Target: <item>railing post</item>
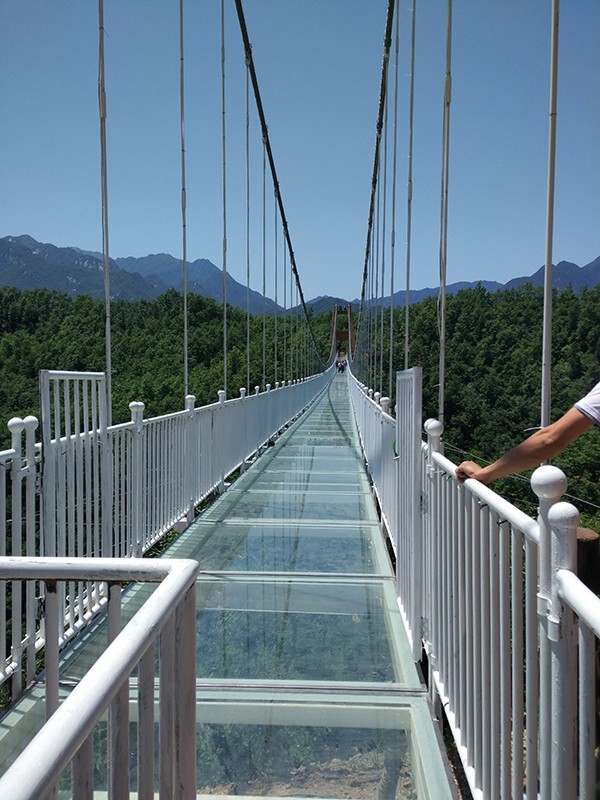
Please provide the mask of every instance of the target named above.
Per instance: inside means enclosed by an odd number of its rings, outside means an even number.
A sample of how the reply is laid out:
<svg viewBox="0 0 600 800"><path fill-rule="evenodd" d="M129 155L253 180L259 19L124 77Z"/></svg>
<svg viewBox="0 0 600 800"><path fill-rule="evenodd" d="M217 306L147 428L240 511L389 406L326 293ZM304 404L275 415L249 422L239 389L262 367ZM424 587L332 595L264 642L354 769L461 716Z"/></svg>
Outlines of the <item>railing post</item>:
<svg viewBox="0 0 600 800"><path fill-rule="evenodd" d="M242 409L243 437L245 443L243 457L240 468L240 473L243 473L246 469L248 465L247 458L251 447L250 442L252 441L247 418L248 414L248 409L245 402L247 393L246 387L240 387L240 396Z"/></svg>
<svg viewBox="0 0 600 800"><path fill-rule="evenodd" d="M25 423L21 418L15 417L10 419L7 425L11 435L11 449L16 452L11 461L11 512L12 516L11 529L12 546L11 551L13 556L18 557L22 555L22 489L21 485L22 447L22 434L25 428ZM11 657L18 666L14 671L11 679L13 700L17 698L21 691L22 685L21 671L22 659L22 599L20 582L12 581L11 586L12 603L11 642Z"/></svg>
<svg viewBox="0 0 600 800"><path fill-rule="evenodd" d="M38 424L37 418L33 416L26 416L23 421L25 432L25 456L24 467L22 471L25 481L25 551L27 556L34 556L38 555L36 544L36 477L35 448L35 437ZM35 676L36 599L35 592L36 588L34 582L27 582L26 589L26 635L28 643L27 648L27 684L31 683Z"/></svg>
<svg viewBox="0 0 600 800"><path fill-rule="evenodd" d="M552 713L551 728L552 800L576 800L578 787L577 774L577 749L578 733L576 721L577 685L577 656L575 636L575 616L572 610L561 602L558 589L557 572L562 569L576 572L577 551L576 533L579 522L579 512L572 504L559 501L551 507L548 516L551 532L551 595L548 619L548 637L550 642L551 664L551 695Z"/></svg>
<svg viewBox="0 0 600 800"><path fill-rule="evenodd" d="M185 456L185 465L184 465L186 488L186 495L188 507L186 513L186 521L189 525L194 519L195 498L194 483L198 471L196 461L197 444L195 434L194 415L196 396L189 394L185 397L185 409L187 413L185 428L185 440L184 444Z"/></svg>
<svg viewBox="0 0 600 800"><path fill-rule="evenodd" d="M219 415L220 419L219 430L219 454L220 474L219 493L223 493L225 485L224 476L224 456L223 452L224 446L224 432L225 428L224 419L226 394L225 390L218 390L219 405Z"/></svg>
<svg viewBox="0 0 600 800"><path fill-rule="evenodd" d="M196 704L195 700L196 688L196 617L195 584L192 584L176 611L176 645L178 657L175 662L176 677L174 690L175 694L175 785L179 787L181 800L191 800L196 797Z"/></svg>
<svg viewBox="0 0 600 800"><path fill-rule="evenodd" d="M266 387L266 393L267 411L266 418L267 422L266 427L266 435L263 439L263 441L270 441L272 432L272 406L273 400L271 394L271 384L267 382Z"/></svg>
<svg viewBox="0 0 600 800"><path fill-rule="evenodd" d="M130 553L133 557L141 557L143 550L142 522L143 518L143 505L142 486L143 464L143 414L145 406L142 401L134 401L129 404L133 426L132 439L132 473L131 496L131 516L132 516L129 547Z"/></svg>
<svg viewBox="0 0 600 800"><path fill-rule="evenodd" d="M434 672L438 666L438 653L441 618L441 601L439 588L433 574L434 565L441 565L441 544L439 538L438 527L440 516L437 475L437 471L433 462L433 453L442 453L443 447L441 439L443 432L443 423L434 419L428 419L424 425L427 436L428 453L427 458L427 491L424 532L427 542L426 555L424 562L425 585L424 598L427 598L424 610L424 637L428 642L428 685L435 719L442 720L440 699L435 689Z"/></svg>
<svg viewBox="0 0 600 800"><path fill-rule="evenodd" d="M552 750L551 731L552 727L551 712L551 656L548 635L548 613L552 587L551 562L551 530L548 516L551 508L559 499L565 491L567 483L564 473L554 466L544 465L535 470L531 477L531 487L539 499L539 512L538 521L540 538L538 552L538 605L537 609L539 628L539 723L538 728L539 778L540 798L551 798L552 786ZM535 724L532 719L527 725Z"/></svg>

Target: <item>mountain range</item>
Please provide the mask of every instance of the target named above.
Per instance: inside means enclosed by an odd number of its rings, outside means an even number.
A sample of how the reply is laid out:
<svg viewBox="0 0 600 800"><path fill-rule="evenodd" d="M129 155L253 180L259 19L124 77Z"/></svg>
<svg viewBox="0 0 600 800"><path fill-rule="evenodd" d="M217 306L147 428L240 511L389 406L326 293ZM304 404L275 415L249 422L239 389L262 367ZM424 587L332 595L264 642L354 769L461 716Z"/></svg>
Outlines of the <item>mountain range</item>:
<svg viewBox="0 0 600 800"><path fill-rule="evenodd" d="M41 243L27 235L0 237L0 285L11 286L24 290L42 288L68 293L72 296L86 295L96 298L104 298L103 254L74 247L62 247ZM183 288L182 261L168 254L155 254L137 258L131 257L110 259L110 291L112 299L139 300L156 298L172 287L181 292ZM199 259L186 264L187 290L222 302L223 292L223 272L208 259ZM247 288L227 274L227 303L245 309ZM250 290L250 313L263 313L263 296L258 292ZM264 306L267 313L272 313L279 307L269 298L265 298Z"/></svg>
<svg viewBox="0 0 600 800"><path fill-rule="evenodd" d="M62 247L41 243L27 235L0 237L0 285L23 289L46 288L75 296L81 294L104 299L103 261L102 254L73 247ZM112 299L154 299L171 288L183 291L182 260L162 253L143 256L110 259L110 290ZM222 271L208 259L198 259L187 264L187 292L200 294L222 303L223 289ZM553 285L562 290L570 285L574 292L600 284L600 256L582 268L572 262L562 261L553 267ZM447 286L448 295L480 285L489 291L516 288L528 282L534 285L544 285L544 271L543 266L531 275L513 278L504 284L494 281L456 282ZM245 310L247 288L227 274L227 303ZM329 311L334 304L346 304L350 302L357 308L360 301L321 296L307 302L316 312ZM410 291L410 304L438 294L438 286ZM250 313L262 313L263 297L258 291L250 290ZM394 307L405 306L406 292L402 290L394 293ZM264 303L266 313L284 310L267 297ZM391 303L388 295L383 302L386 307Z"/></svg>

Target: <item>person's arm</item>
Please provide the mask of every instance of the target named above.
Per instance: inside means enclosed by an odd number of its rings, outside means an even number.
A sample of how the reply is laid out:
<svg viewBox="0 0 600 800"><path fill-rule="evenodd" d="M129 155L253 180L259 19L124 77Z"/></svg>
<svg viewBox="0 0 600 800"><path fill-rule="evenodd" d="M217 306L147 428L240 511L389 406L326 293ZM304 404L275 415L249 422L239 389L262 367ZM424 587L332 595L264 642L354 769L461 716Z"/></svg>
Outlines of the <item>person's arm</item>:
<svg viewBox="0 0 600 800"><path fill-rule="evenodd" d="M580 435L594 425L593 420L577 409L573 407L557 421L546 427L539 430L490 465L483 467L472 461L464 461L457 467L456 476L461 483L468 478L474 478L482 483L487 484L497 479L516 472L524 471L540 464L558 454Z"/></svg>

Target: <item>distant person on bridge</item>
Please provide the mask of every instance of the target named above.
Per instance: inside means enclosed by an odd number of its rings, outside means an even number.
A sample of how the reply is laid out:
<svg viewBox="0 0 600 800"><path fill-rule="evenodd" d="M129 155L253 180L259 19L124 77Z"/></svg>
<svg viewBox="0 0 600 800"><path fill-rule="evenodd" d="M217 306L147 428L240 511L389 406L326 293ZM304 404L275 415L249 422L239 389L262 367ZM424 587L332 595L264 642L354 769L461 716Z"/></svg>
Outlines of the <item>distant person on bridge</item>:
<svg viewBox="0 0 600 800"><path fill-rule="evenodd" d="M456 468L456 477L461 484L469 477L486 484L505 476L532 468L562 452L567 446L595 424L600 426L600 382L591 391L555 422L539 430L488 466L482 467L473 461L464 461ZM600 354L600 339L596 349L597 358Z"/></svg>

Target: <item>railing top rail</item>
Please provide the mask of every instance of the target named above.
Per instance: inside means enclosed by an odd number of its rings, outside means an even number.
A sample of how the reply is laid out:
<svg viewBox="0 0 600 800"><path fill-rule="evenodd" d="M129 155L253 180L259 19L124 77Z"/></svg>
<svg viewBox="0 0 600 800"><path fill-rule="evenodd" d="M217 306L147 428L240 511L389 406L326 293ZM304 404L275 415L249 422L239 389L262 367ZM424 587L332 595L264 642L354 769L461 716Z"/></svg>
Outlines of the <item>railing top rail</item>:
<svg viewBox="0 0 600 800"><path fill-rule="evenodd" d="M185 569L198 571L199 567L197 561L182 559L93 558L89 557L53 558L49 557L7 557L0 557L0 580L29 580L52 581L85 580L115 582L160 582L169 575Z"/></svg>
<svg viewBox="0 0 600 800"><path fill-rule="evenodd" d="M10 461L18 452L13 448L11 448L0 452L0 462Z"/></svg>
<svg viewBox="0 0 600 800"><path fill-rule="evenodd" d="M1 558L1 574L16 578L32 577L41 580L40 572L45 569L46 579L85 578L92 576L96 579L121 581L140 580L163 580L150 597L89 670L0 780L0 797L42 797L48 784L56 780L86 738L121 686L193 583L199 568L198 563L190 560L159 560L149 563L144 559L57 559ZM33 762L37 769L30 769Z"/></svg>
<svg viewBox="0 0 600 800"><path fill-rule="evenodd" d="M568 570L559 570L556 574L560 596L586 625L593 631L596 637L600 639L600 599L572 572Z"/></svg>
<svg viewBox="0 0 600 800"><path fill-rule="evenodd" d="M179 418L184 418L188 416L189 412L185 409L179 411L170 413L155 417L144 419L144 425L155 424L165 421L172 420ZM196 411L200 409L194 409Z"/></svg>
<svg viewBox="0 0 600 800"><path fill-rule="evenodd" d="M523 533L526 538L534 543L539 545L539 525L536 521L510 503L485 485L473 479L467 479L464 484L465 490L470 492L474 495L483 503L487 505L495 511L515 528ZM433 462L455 481L456 465L440 453L432 453Z"/></svg>
<svg viewBox="0 0 600 800"><path fill-rule="evenodd" d="M46 372L49 378L58 379L81 380L92 379L96 379L100 380L105 378L105 373L101 372L82 372L72 371L48 370Z"/></svg>

